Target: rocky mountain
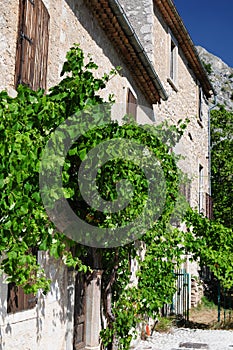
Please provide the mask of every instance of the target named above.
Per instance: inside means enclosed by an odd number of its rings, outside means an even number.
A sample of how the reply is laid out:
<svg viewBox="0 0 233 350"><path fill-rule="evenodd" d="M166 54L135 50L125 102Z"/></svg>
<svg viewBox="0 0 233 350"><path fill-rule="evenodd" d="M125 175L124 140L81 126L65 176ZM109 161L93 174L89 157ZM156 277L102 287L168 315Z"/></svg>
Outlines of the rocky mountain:
<svg viewBox="0 0 233 350"><path fill-rule="evenodd" d="M214 88L217 93L217 102L220 104L225 105L226 109L233 111L233 68L230 67L225 63L218 57L210 53L205 49L199 46L196 47L200 57L206 68L209 75L210 80Z"/></svg>

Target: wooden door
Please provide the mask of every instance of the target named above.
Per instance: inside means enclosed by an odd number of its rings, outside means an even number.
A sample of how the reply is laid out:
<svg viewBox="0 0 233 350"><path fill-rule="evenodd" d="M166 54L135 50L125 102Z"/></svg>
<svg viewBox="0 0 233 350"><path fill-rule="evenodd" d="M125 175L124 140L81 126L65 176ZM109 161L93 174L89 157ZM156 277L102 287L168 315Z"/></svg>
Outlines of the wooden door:
<svg viewBox="0 0 233 350"><path fill-rule="evenodd" d="M75 287L75 295L74 316L74 332L73 349L76 350L81 350L85 349L85 317L86 295L86 279L85 274L81 273L76 274Z"/></svg>

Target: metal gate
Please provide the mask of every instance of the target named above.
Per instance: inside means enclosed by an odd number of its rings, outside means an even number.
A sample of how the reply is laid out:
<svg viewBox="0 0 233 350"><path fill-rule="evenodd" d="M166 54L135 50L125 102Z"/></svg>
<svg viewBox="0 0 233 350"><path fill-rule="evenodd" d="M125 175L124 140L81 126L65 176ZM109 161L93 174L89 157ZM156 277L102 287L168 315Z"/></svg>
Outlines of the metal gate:
<svg viewBox="0 0 233 350"><path fill-rule="evenodd" d="M190 296L191 291L190 290L190 275L188 272L187 274L185 270L180 270L177 272L175 272L176 280L176 288L177 290L173 298L173 301L171 307L171 312L182 317L185 321L189 321Z"/></svg>

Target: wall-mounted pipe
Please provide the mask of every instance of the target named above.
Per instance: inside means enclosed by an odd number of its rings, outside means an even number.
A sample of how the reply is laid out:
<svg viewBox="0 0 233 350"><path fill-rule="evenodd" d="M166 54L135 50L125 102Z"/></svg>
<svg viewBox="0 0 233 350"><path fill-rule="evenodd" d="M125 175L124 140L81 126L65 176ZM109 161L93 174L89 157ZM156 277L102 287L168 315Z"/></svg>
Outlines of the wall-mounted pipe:
<svg viewBox="0 0 233 350"><path fill-rule="evenodd" d="M211 140L211 112L217 105L217 96L215 93L214 98L214 103L208 110L208 173L209 189L209 193L210 197L212 193L211 184L211 147L212 149Z"/></svg>

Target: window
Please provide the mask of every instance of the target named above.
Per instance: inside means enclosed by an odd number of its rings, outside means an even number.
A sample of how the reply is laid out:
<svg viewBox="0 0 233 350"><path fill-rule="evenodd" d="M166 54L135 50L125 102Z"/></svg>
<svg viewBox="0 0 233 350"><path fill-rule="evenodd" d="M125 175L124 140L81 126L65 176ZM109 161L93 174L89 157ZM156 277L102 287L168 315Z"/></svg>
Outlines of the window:
<svg viewBox="0 0 233 350"><path fill-rule="evenodd" d="M34 308L37 302L37 298L33 293L27 294L25 294L22 288L17 286L14 282L12 282L8 284L7 305L7 313L14 313L19 311L28 310ZM38 250L36 247L32 247L34 248L30 248L30 252L37 258Z"/></svg>
<svg viewBox="0 0 233 350"><path fill-rule="evenodd" d="M136 98L130 89L128 89L127 98L126 114L132 117L135 121L137 117L137 100Z"/></svg>
<svg viewBox="0 0 233 350"><path fill-rule="evenodd" d="M37 297L31 293L32 294L25 294L22 288L15 285L15 283L9 283L8 285L7 306L7 313L14 313L19 311L28 310L34 308L37 302Z"/></svg>
<svg viewBox="0 0 233 350"><path fill-rule="evenodd" d="M191 200L191 181L189 180L186 182L181 184L180 187L180 192L186 199L189 204L190 204Z"/></svg>
<svg viewBox="0 0 233 350"><path fill-rule="evenodd" d="M7 304L7 313L14 313L20 311L27 310L31 309L35 307L37 302L37 298L33 293L27 294L25 294L22 288L23 287L19 287L13 282L9 283L8 283ZM35 256L37 260L38 252L38 248L36 247L32 247L34 248L30 248L30 250L31 254Z"/></svg>
<svg viewBox="0 0 233 350"><path fill-rule="evenodd" d="M49 28L49 15L45 6L41 0L19 0L19 15L18 36L16 50L16 57L15 86L22 84L29 86L31 89L36 90L39 88L46 88L47 65Z"/></svg>
<svg viewBox="0 0 233 350"><path fill-rule="evenodd" d="M201 122L202 120L202 90L200 86L198 86L198 117Z"/></svg>
<svg viewBox="0 0 233 350"><path fill-rule="evenodd" d="M207 218L212 220L213 218L213 200L211 196L207 193L206 194L206 216Z"/></svg>
<svg viewBox="0 0 233 350"><path fill-rule="evenodd" d="M171 39L171 44L170 59L170 78L173 80L175 80L175 45L173 41Z"/></svg>
<svg viewBox="0 0 233 350"><path fill-rule="evenodd" d="M170 31L170 49L169 68L170 69L169 76L169 80L173 83L177 83L178 64L178 43Z"/></svg>
<svg viewBox="0 0 233 350"><path fill-rule="evenodd" d="M204 183L203 166L201 165L199 165L199 213L203 213L204 215L204 196L203 187Z"/></svg>

